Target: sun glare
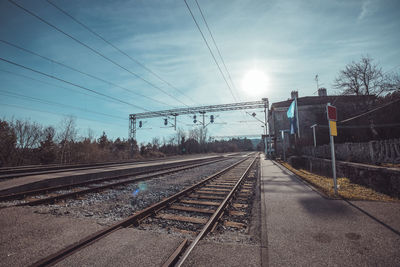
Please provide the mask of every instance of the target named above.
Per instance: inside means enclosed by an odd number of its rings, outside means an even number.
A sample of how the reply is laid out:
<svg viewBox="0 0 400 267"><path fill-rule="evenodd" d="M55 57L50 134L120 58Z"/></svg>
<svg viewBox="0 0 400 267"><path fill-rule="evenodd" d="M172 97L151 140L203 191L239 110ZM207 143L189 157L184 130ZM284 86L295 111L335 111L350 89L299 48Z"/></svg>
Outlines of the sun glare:
<svg viewBox="0 0 400 267"><path fill-rule="evenodd" d="M267 76L261 71L256 69L255 69L248 71L243 78L242 83L242 90L246 92L246 94L250 95L251 96L261 96L266 95L268 80Z"/></svg>

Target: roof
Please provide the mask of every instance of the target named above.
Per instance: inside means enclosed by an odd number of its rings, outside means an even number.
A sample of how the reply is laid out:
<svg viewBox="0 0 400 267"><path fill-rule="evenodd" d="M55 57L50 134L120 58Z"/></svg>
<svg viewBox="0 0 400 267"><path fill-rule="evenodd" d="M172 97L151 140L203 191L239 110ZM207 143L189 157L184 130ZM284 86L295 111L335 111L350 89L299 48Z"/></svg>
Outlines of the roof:
<svg viewBox="0 0 400 267"><path fill-rule="evenodd" d="M375 99L376 95L337 95L335 96L311 96L301 97L297 99L297 102L299 106L310 105L316 105L325 104L329 102L333 104L333 103L338 102L338 101L342 103L345 102L357 102L362 100L371 99ZM293 100L294 99L289 99L289 100L273 103L272 102L271 109L281 107L289 107Z"/></svg>

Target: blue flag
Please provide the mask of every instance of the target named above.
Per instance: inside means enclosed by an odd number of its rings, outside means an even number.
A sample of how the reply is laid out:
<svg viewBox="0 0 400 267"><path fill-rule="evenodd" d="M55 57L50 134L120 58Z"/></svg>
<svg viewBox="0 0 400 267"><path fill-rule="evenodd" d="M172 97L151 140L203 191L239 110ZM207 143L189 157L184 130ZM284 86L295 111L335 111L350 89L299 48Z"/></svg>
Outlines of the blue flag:
<svg viewBox="0 0 400 267"><path fill-rule="evenodd" d="M293 101L289 107L288 111L287 112L287 117L290 119L295 117L295 112L296 106L295 108L296 102L294 99Z"/></svg>
<svg viewBox="0 0 400 267"><path fill-rule="evenodd" d="M287 112L287 116L290 122L290 133L292 134L296 134L297 132L297 125L296 108L296 98L291 104Z"/></svg>

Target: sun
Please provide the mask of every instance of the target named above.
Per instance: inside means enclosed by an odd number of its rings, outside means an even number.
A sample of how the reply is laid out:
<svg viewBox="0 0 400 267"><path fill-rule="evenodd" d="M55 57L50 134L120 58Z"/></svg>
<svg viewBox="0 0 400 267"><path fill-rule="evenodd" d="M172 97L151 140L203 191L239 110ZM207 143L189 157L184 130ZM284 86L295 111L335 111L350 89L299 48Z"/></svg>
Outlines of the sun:
<svg viewBox="0 0 400 267"><path fill-rule="evenodd" d="M246 92L246 94L250 95L251 96L256 96L258 97L266 95L267 88L268 84L268 77L261 71L257 69L253 69L253 70L248 71L243 78L242 83L242 90Z"/></svg>

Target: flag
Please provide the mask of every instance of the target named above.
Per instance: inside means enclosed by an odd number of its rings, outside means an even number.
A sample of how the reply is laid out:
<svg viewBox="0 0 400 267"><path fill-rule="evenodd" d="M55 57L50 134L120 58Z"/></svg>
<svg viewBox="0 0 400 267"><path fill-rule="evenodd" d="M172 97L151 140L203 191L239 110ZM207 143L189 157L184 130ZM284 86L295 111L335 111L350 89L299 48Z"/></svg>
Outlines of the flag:
<svg viewBox="0 0 400 267"><path fill-rule="evenodd" d="M295 116L295 112L296 106L295 108L296 102L294 99L293 101L289 107L288 111L287 112L287 116L290 120L290 118L294 118Z"/></svg>
<svg viewBox="0 0 400 267"><path fill-rule="evenodd" d="M296 105L296 98L291 104L287 112L287 116L290 122L291 127L290 128L290 133L292 134L296 134L297 132L297 122Z"/></svg>

